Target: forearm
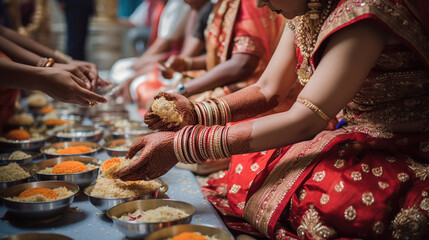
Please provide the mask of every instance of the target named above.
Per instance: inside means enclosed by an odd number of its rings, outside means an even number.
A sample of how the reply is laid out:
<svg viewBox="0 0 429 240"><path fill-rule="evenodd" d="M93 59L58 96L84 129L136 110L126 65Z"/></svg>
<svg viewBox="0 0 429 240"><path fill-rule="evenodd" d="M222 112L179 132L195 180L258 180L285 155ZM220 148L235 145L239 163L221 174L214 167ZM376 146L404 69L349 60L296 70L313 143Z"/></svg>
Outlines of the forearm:
<svg viewBox="0 0 429 240"><path fill-rule="evenodd" d="M0 79L2 79L0 82L0 87L16 89L38 90L38 86L40 86L40 80L43 73L43 69L22 64L4 60L0 60Z"/></svg>
<svg viewBox="0 0 429 240"><path fill-rule="evenodd" d="M16 44L23 48L40 56L54 58L55 62L62 63L66 63L66 61L55 53L55 51L37 42L30 38L26 37L23 36L14 31L9 29L2 26L0 26L0 36L1 36Z"/></svg>
<svg viewBox="0 0 429 240"><path fill-rule="evenodd" d="M0 36L0 51L4 52L5 54L15 62L33 66L36 66L41 58L41 57L19 46L5 38Z"/></svg>
<svg viewBox="0 0 429 240"><path fill-rule="evenodd" d="M200 77L186 83L185 88L187 89L186 96L190 96L204 91L213 89L217 87L227 85L235 82L240 81L248 77L252 74L258 63L259 57L254 55L244 54L235 54L231 59L225 62L218 65L208 72Z"/></svg>
<svg viewBox="0 0 429 240"><path fill-rule="evenodd" d="M158 54L163 53L167 51L170 43L170 40L166 39L157 38L153 44L148 48L142 56L141 58L144 58L152 56Z"/></svg>

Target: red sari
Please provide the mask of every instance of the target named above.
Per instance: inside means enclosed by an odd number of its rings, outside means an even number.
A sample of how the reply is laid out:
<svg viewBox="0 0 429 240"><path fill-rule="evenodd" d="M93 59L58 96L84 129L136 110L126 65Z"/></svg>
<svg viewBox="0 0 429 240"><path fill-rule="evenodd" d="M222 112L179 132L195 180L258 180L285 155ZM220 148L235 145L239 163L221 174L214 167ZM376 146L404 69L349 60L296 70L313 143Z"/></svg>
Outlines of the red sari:
<svg viewBox="0 0 429 240"><path fill-rule="evenodd" d="M15 101L20 91L16 89L0 88L0 134L2 133L4 124L5 124L9 117L14 113L15 107ZM0 59L5 59L10 60L7 56L0 52Z"/></svg>
<svg viewBox="0 0 429 240"><path fill-rule="evenodd" d="M326 39L340 29L365 19L372 19L400 39L402 45L386 46L374 67L358 92L344 110L344 117L349 125L334 131L324 131L311 140L267 152L233 156L230 169L222 178L210 180L203 191L216 208L225 215L225 223L233 229L275 239L333 239L337 238L404 239L411 237L415 239L427 239L429 232L428 222L429 200L429 66L429 37L419 18L414 16L413 6L397 0L343 0L336 7L325 22L319 34L314 53L311 60L312 66L316 67Z"/></svg>

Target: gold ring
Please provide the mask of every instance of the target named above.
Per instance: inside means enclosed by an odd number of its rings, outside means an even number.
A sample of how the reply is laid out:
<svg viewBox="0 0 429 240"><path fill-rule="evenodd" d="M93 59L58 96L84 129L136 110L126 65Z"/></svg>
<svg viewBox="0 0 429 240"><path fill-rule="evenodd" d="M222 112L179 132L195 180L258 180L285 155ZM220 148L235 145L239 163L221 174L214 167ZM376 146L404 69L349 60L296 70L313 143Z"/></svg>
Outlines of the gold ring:
<svg viewBox="0 0 429 240"><path fill-rule="evenodd" d="M88 105L92 107L96 105L98 103L96 101L92 101L88 99L87 98Z"/></svg>

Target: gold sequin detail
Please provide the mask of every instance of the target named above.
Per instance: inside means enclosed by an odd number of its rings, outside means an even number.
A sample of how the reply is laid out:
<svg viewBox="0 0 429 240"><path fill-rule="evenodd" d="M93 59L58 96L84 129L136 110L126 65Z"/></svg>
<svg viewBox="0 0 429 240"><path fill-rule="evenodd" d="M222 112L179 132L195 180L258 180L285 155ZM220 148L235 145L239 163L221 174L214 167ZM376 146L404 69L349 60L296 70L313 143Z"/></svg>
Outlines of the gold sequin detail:
<svg viewBox="0 0 429 240"><path fill-rule="evenodd" d="M235 170L237 174L241 174L242 170L243 170L243 166L240 164L238 164L235 169Z"/></svg>
<svg viewBox="0 0 429 240"><path fill-rule="evenodd" d="M321 182L325 177L326 175L325 171L319 171L321 172L316 172L314 175L313 180L317 182Z"/></svg>
<svg viewBox="0 0 429 240"><path fill-rule="evenodd" d="M305 199L306 195L306 191L307 190L303 189L300 191L299 200L302 201Z"/></svg>
<svg viewBox="0 0 429 240"><path fill-rule="evenodd" d="M401 174L400 172L397 176L399 180L399 181L404 182L408 181L409 179L409 175L403 172Z"/></svg>
<svg viewBox="0 0 429 240"><path fill-rule="evenodd" d="M374 197L372 193L370 192L366 192L368 193L363 193L362 196L362 200L363 204L366 204L364 205L369 206L373 204L374 202Z"/></svg>
<svg viewBox="0 0 429 240"><path fill-rule="evenodd" d="M326 205L329 201L330 200L329 195L325 194L322 194L321 199L320 197L320 202L322 205Z"/></svg>
<svg viewBox="0 0 429 240"><path fill-rule="evenodd" d="M304 238L307 233L311 239L327 239L331 238L336 235L336 234L335 230L324 225L320 219L319 214L314 208L314 205L310 205L310 207L302 217L302 220L300 225L297 229L297 233L300 238Z"/></svg>
<svg viewBox="0 0 429 240"><path fill-rule="evenodd" d="M236 194L241 188L241 186L239 185L233 184L233 185L230 190L229 193L231 193Z"/></svg>
<svg viewBox="0 0 429 240"><path fill-rule="evenodd" d="M384 230L384 224L382 222L378 221L374 224L373 229L373 231L377 234L379 235L380 233L381 235Z"/></svg>
<svg viewBox="0 0 429 240"><path fill-rule="evenodd" d="M241 202L237 204L237 206L239 210L243 210L245 206L245 202Z"/></svg>
<svg viewBox="0 0 429 240"><path fill-rule="evenodd" d="M427 197L428 196L428 192L426 191L422 191L422 194L420 194L424 197Z"/></svg>
<svg viewBox="0 0 429 240"><path fill-rule="evenodd" d="M419 150L423 152L429 152L429 142L421 142L420 145Z"/></svg>
<svg viewBox="0 0 429 240"><path fill-rule="evenodd" d="M412 169L416 176L418 178L422 181L426 181L429 177L429 167L420 163L417 162L410 158L407 159L408 166L411 170Z"/></svg>
<svg viewBox="0 0 429 240"><path fill-rule="evenodd" d="M396 216L392 222L391 229L393 230L392 234L395 239L423 239L424 234L428 231L426 231L428 224L428 220L425 215L418 210L418 208L413 206L406 209L402 209Z"/></svg>
<svg viewBox="0 0 429 240"><path fill-rule="evenodd" d="M377 167L372 169L372 172L374 176L378 177L382 176L383 172L383 170L381 166L379 167Z"/></svg>
<svg viewBox="0 0 429 240"><path fill-rule="evenodd" d="M341 181L339 183L334 186L335 191L338 192L342 192L342 191L344 188L344 183L345 182Z"/></svg>
<svg viewBox="0 0 429 240"><path fill-rule="evenodd" d="M351 177L354 181L358 181L362 180L362 176L360 172L356 171L355 171L351 173Z"/></svg>
<svg viewBox="0 0 429 240"><path fill-rule="evenodd" d="M259 169L259 165L256 163L254 163L251 167L251 171L255 172L256 171Z"/></svg>
<svg viewBox="0 0 429 240"><path fill-rule="evenodd" d="M369 173L369 166L366 164L362 164L361 167L363 172L365 173Z"/></svg>
<svg viewBox="0 0 429 240"><path fill-rule="evenodd" d="M334 165L336 168L342 168L344 166L344 162L346 162L342 159L337 159Z"/></svg>
<svg viewBox="0 0 429 240"><path fill-rule="evenodd" d="M396 158L392 156L388 156L390 157L386 157L386 161L390 163L392 163L396 162Z"/></svg>
<svg viewBox="0 0 429 240"><path fill-rule="evenodd" d="M352 207L354 206L350 206L345 210L344 215L345 219L349 221L353 221L356 218L357 214L356 210Z"/></svg>
<svg viewBox="0 0 429 240"><path fill-rule="evenodd" d="M382 181L378 182L379 188L383 190L389 187L391 185L387 184L389 183L381 182Z"/></svg>
<svg viewBox="0 0 429 240"><path fill-rule="evenodd" d="M425 211L429 211L429 198L424 198L421 202L420 204L420 208Z"/></svg>

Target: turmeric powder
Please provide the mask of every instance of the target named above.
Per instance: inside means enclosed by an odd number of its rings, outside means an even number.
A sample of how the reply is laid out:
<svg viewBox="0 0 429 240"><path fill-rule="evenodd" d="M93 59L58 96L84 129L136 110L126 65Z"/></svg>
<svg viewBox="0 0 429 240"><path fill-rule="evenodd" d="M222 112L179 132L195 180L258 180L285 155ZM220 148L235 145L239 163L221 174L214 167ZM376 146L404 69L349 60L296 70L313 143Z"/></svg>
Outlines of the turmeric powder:
<svg viewBox="0 0 429 240"><path fill-rule="evenodd" d="M77 146L72 146L62 149L59 150L54 153L58 154L79 154L91 152L92 150L91 148L83 145L79 145Z"/></svg>
<svg viewBox="0 0 429 240"><path fill-rule="evenodd" d="M110 159L109 159L104 162L103 163L101 166L101 170L103 171L108 169L112 167L113 166L118 164L118 166L121 162L121 160L119 158L115 157Z"/></svg>
<svg viewBox="0 0 429 240"><path fill-rule="evenodd" d="M30 139L30 135L27 131L20 129L10 130L6 135L6 138L12 140L28 140Z"/></svg>
<svg viewBox="0 0 429 240"><path fill-rule="evenodd" d="M24 191L19 194L19 198L25 198L30 197L36 195L41 195L47 198L52 199L54 200L58 198L58 194L54 191L52 189L41 187L34 187L36 188L31 188Z"/></svg>
<svg viewBox="0 0 429 240"><path fill-rule="evenodd" d="M202 235L196 233L190 232L184 232L172 238L171 240L208 240L207 238Z"/></svg>
<svg viewBox="0 0 429 240"><path fill-rule="evenodd" d="M88 167L83 163L78 161L64 161L66 162L62 162L56 165L52 168L52 173L55 174L66 174L83 172L88 171Z"/></svg>
<svg viewBox="0 0 429 240"><path fill-rule="evenodd" d="M49 113L55 111L55 109L50 107L44 106L46 107L44 107L39 111L42 113Z"/></svg>
<svg viewBox="0 0 429 240"><path fill-rule="evenodd" d="M49 120L45 120L44 123L46 125L52 126L57 125L62 125L67 123L68 121L63 120L59 119L47 119Z"/></svg>

